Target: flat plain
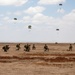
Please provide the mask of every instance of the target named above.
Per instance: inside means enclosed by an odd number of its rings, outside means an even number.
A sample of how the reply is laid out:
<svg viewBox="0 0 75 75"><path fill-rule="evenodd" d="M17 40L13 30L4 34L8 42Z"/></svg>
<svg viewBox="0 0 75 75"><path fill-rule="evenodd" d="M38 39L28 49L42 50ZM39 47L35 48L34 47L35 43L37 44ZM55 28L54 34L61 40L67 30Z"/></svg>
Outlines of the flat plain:
<svg viewBox="0 0 75 75"><path fill-rule="evenodd" d="M49 51L44 51L44 47L45 43L39 43L35 43L36 49L34 50L32 50L32 47L33 43L28 43L32 46L29 47L31 47L30 52L28 52L24 51L24 45L27 43L20 43L21 47L21 49L20 50L16 50L16 44L18 43L0 43L0 75L75 75L75 44L72 44L73 48L73 50L71 51L67 50L69 49L69 43L57 43L59 44L51 43L46 43L48 45L49 49ZM6 45L9 45L10 49L6 52L3 51L2 47Z"/></svg>

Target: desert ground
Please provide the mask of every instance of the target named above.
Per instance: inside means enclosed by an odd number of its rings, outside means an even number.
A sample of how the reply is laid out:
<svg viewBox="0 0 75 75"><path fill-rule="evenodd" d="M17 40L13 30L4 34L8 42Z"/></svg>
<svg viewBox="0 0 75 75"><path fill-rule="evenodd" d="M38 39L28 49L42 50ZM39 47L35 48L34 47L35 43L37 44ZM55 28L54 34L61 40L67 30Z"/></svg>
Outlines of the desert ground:
<svg viewBox="0 0 75 75"><path fill-rule="evenodd" d="M16 44L18 43L0 43L0 75L75 75L75 44L72 44L73 48L73 50L72 51L68 51L69 45L69 43L59 43L61 44L57 43L59 44L51 43L46 43L48 45L49 49L49 51L44 51L44 48L43 48L45 44L45 43L35 43L36 49L37 50L32 50L32 45L34 43L29 43L31 46L30 45L31 49L30 52L28 52L24 51L24 45L27 43L20 43L21 47L21 49L20 50L16 50ZM10 47L10 49L6 52L3 51L2 47L6 45L9 45Z"/></svg>

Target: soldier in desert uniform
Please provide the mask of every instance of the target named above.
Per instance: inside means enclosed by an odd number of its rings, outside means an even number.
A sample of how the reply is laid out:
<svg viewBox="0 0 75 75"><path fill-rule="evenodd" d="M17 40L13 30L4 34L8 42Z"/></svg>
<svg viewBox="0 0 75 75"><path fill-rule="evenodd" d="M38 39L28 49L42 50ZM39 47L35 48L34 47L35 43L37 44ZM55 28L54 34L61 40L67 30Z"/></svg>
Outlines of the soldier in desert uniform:
<svg viewBox="0 0 75 75"><path fill-rule="evenodd" d="M7 52L9 49L10 48L9 45L6 45L1 48L5 51L3 52Z"/></svg>
<svg viewBox="0 0 75 75"><path fill-rule="evenodd" d="M18 51L20 48L20 44L17 44L16 46Z"/></svg>
<svg viewBox="0 0 75 75"><path fill-rule="evenodd" d="M36 49L35 44L33 44L32 49L33 50L35 50Z"/></svg>
<svg viewBox="0 0 75 75"><path fill-rule="evenodd" d="M26 49L23 50L29 52L30 50L30 46L31 45L27 44L23 47Z"/></svg>
<svg viewBox="0 0 75 75"><path fill-rule="evenodd" d="M70 44L69 49L69 51L72 51L72 47L73 48L72 44Z"/></svg>
<svg viewBox="0 0 75 75"><path fill-rule="evenodd" d="M45 51L49 51L49 49L47 45L45 43L44 50Z"/></svg>

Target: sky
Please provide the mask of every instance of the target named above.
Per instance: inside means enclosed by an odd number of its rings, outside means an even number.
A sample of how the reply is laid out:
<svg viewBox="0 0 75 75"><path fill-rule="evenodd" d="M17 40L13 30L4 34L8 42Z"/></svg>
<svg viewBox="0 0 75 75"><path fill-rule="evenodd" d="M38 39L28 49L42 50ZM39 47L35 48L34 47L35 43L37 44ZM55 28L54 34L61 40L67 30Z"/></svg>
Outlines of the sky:
<svg viewBox="0 0 75 75"><path fill-rule="evenodd" d="M52 43L56 42L65 43L75 43L75 0L0 0L0 42L45 42ZM31 29L28 28L29 25L31 25ZM14 18L17 18L17 20L14 20ZM58 31L55 29L59 29L59 31ZM63 4L61 5L58 4Z"/></svg>

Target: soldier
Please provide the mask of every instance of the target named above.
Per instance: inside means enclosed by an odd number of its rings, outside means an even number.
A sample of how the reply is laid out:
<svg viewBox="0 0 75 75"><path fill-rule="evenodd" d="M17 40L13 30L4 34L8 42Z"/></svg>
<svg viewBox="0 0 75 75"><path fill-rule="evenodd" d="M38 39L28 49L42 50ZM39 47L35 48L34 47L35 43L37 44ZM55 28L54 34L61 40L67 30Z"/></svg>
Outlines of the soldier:
<svg viewBox="0 0 75 75"><path fill-rule="evenodd" d="M35 44L33 44L32 49L35 50L36 49Z"/></svg>
<svg viewBox="0 0 75 75"><path fill-rule="evenodd" d="M27 48L27 45L24 45L24 49L25 47L24 51L28 50L27 49L26 46Z"/></svg>
<svg viewBox="0 0 75 75"><path fill-rule="evenodd" d="M23 50L29 52L30 50L30 44L29 46L28 44L24 46L25 49Z"/></svg>
<svg viewBox="0 0 75 75"><path fill-rule="evenodd" d="M7 46L3 46L2 49L5 51L3 52L7 52L7 49L8 51L10 47L8 46L10 45L5 45Z"/></svg>
<svg viewBox="0 0 75 75"><path fill-rule="evenodd" d="M6 50L9 50L10 46L9 48L9 45L6 45Z"/></svg>
<svg viewBox="0 0 75 75"><path fill-rule="evenodd" d="M72 44L70 44L69 49L69 51L72 51L72 47L73 49Z"/></svg>
<svg viewBox="0 0 75 75"><path fill-rule="evenodd" d="M44 50L45 51L49 51L49 49L47 45L45 43Z"/></svg>
<svg viewBox="0 0 75 75"><path fill-rule="evenodd" d="M20 48L20 44L17 44L16 46L18 51Z"/></svg>
<svg viewBox="0 0 75 75"><path fill-rule="evenodd" d="M30 50L30 45L28 45L28 53Z"/></svg>
<svg viewBox="0 0 75 75"><path fill-rule="evenodd" d="M2 48L4 51L5 52L7 52L6 47L4 45Z"/></svg>

